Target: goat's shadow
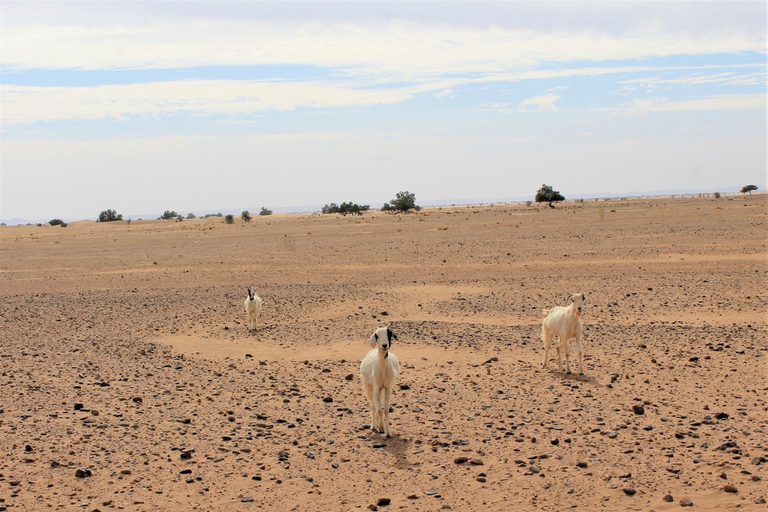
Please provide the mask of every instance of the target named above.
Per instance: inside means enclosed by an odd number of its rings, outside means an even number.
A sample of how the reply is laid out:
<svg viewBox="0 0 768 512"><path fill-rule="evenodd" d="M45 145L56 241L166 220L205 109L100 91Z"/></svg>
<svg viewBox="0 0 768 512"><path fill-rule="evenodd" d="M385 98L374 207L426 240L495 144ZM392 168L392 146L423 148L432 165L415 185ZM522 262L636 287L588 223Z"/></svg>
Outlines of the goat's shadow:
<svg viewBox="0 0 768 512"><path fill-rule="evenodd" d="M555 377L565 380L579 382L587 384L596 385L601 385L593 376L583 375L573 372L575 373L568 374L563 371L556 368L552 368L548 367L544 371Z"/></svg>
<svg viewBox="0 0 768 512"><path fill-rule="evenodd" d="M412 444L412 440L394 436L389 438L382 437L381 442L386 443L385 451L391 454L395 459L395 468L400 469L408 469L411 465L407 459L407 454Z"/></svg>

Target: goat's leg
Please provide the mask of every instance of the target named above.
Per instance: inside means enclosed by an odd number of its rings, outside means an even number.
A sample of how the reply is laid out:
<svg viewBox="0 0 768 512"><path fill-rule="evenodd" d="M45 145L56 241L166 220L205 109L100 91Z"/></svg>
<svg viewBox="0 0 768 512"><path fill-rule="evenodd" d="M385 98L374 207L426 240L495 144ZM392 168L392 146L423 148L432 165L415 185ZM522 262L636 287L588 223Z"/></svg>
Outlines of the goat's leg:
<svg viewBox="0 0 768 512"><path fill-rule="evenodd" d="M543 363L542 367L546 368L548 361L548 357L551 345L552 340L552 336L551 332L546 326L542 326L542 338L544 342L545 346L545 354ZM559 348L558 353L559 355Z"/></svg>
<svg viewBox="0 0 768 512"><path fill-rule="evenodd" d="M577 353L579 369L579 374L584 376L583 360L583 356L582 335L580 331L577 335Z"/></svg>
<svg viewBox="0 0 768 512"><path fill-rule="evenodd" d="M565 368L566 374L571 374L571 371L569 362L568 339L567 337L561 337L560 341L559 346L564 354L565 362Z"/></svg>
<svg viewBox="0 0 768 512"><path fill-rule="evenodd" d="M392 437L390 436L389 419L389 413L391 401L392 387L388 386L384 388L385 397L384 402L383 414L384 432L387 438Z"/></svg>
<svg viewBox="0 0 768 512"><path fill-rule="evenodd" d="M372 407L371 412L371 431L375 430L380 429L381 417L381 387L374 385L373 388L371 404Z"/></svg>

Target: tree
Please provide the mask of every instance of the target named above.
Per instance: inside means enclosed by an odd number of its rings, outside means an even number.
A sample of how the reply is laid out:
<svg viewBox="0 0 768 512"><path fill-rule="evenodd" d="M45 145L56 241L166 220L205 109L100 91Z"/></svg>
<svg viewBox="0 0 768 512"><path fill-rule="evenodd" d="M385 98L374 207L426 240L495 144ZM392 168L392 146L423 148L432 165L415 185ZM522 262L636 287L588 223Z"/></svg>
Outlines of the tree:
<svg viewBox="0 0 768 512"><path fill-rule="evenodd" d="M755 185L746 185L741 189L741 193L749 193L751 196L751 192L754 191L758 190L758 187Z"/></svg>
<svg viewBox="0 0 768 512"><path fill-rule="evenodd" d="M166 220L176 219L179 215L178 213L174 211L169 211L167 209L159 219Z"/></svg>
<svg viewBox="0 0 768 512"><path fill-rule="evenodd" d="M416 198L415 194L408 191L402 191L397 193L395 199L383 205L382 210L385 211L406 212L412 209L418 211L422 208L414 203Z"/></svg>
<svg viewBox="0 0 768 512"><path fill-rule="evenodd" d="M249 213L250 212L246 210L242 212L241 216L242 220L246 222L250 222L252 219L251 214Z"/></svg>
<svg viewBox="0 0 768 512"><path fill-rule="evenodd" d="M61 219L55 219L49 220L49 224L52 226L60 225L65 226L64 220L63 222Z"/></svg>
<svg viewBox="0 0 768 512"><path fill-rule="evenodd" d="M122 214L118 214L115 210L110 209L103 211L98 216L97 222L104 222L119 221L123 220Z"/></svg>
<svg viewBox="0 0 768 512"><path fill-rule="evenodd" d="M228 224L233 224L234 222L234 218L232 214L230 214L225 216L225 222Z"/></svg>
<svg viewBox="0 0 768 512"><path fill-rule="evenodd" d="M554 208L552 203L556 201L563 201L566 199L561 195L559 191L555 191L552 186L546 185L544 184L537 192L535 198L535 202L547 202L550 207Z"/></svg>
<svg viewBox="0 0 768 512"><path fill-rule="evenodd" d="M265 216L270 215L274 212L272 210L265 208L267 207L262 207L259 213L260 216Z"/></svg>

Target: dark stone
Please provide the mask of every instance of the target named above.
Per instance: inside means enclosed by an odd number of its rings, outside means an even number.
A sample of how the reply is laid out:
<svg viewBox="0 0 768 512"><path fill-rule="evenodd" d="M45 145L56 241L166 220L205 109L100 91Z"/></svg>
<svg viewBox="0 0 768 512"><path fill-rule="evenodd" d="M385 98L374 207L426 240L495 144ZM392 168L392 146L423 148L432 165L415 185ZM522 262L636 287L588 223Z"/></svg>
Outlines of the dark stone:
<svg viewBox="0 0 768 512"><path fill-rule="evenodd" d="M636 494L636 490L632 487L625 487L623 490L626 495L631 496L635 495Z"/></svg>
<svg viewBox="0 0 768 512"><path fill-rule="evenodd" d="M331 403L333 402L333 398L331 396L327 396L323 398L323 402L327 403Z"/></svg>
<svg viewBox="0 0 768 512"><path fill-rule="evenodd" d="M644 406L639 404L635 404L634 406L633 404L633 412L638 415L643 415L645 411Z"/></svg>
<svg viewBox="0 0 768 512"><path fill-rule="evenodd" d="M76 478L84 478L92 476L92 471L91 473L90 469L84 468L78 468L75 473Z"/></svg>
<svg viewBox="0 0 768 512"><path fill-rule="evenodd" d="M670 503L673 502L674 498L669 494L668 494L663 497L663 501Z"/></svg>
<svg viewBox="0 0 768 512"><path fill-rule="evenodd" d="M715 418L719 420L721 420L728 419L730 415L724 412L720 412L716 414L715 413Z"/></svg>
<svg viewBox="0 0 768 512"><path fill-rule="evenodd" d="M683 507L689 507L693 506L693 501L692 503L691 499L686 497L680 500L680 506Z"/></svg>
<svg viewBox="0 0 768 512"><path fill-rule="evenodd" d="M379 498L377 502L377 506L387 506L391 503L391 499L389 498Z"/></svg>
<svg viewBox="0 0 768 512"><path fill-rule="evenodd" d="M728 484L727 484L723 487L723 491L729 493L737 493L738 491L736 487L732 485Z"/></svg>
<svg viewBox="0 0 768 512"><path fill-rule="evenodd" d="M464 456L459 456L454 459L454 463L457 464L462 464L468 461L469 459L468 457Z"/></svg>
<svg viewBox="0 0 768 512"><path fill-rule="evenodd" d="M578 461L576 465L580 468L587 468L588 466L587 462L582 461Z"/></svg>

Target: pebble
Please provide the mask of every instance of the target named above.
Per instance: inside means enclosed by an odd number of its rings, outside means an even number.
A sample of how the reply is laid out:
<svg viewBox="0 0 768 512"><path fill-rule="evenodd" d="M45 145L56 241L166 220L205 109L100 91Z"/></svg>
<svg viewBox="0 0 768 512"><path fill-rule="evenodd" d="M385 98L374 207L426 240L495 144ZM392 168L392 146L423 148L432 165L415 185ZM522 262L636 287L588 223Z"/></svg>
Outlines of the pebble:
<svg viewBox="0 0 768 512"><path fill-rule="evenodd" d="M91 470L86 468L78 468L75 473L76 478L83 478L91 476L92 474Z"/></svg>
<svg viewBox="0 0 768 512"><path fill-rule="evenodd" d="M391 503L391 499L389 498L379 498L377 502L377 505L380 506L387 506Z"/></svg>
<svg viewBox="0 0 768 512"><path fill-rule="evenodd" d="M469 461L471 465L484 465L484 463L482 459L478 458L473 458Z"/></svg>
<svg viewBox="0 0 768 512"><path fill-rule="evenodd" d="M323 398L323 402L327 403L331 403L333 402L333 398L331 396L327 396Z"/></svg>
<svg viewBox="0 0 768 512"><path fill-rule="evenodd" d="M468 457L464 456L459 456L454 459L454 463L457 464L462 464L468 461L469 459Z"/></svg>
<svg viewBox="0 0 768 512"><path fill-rule="evenodd" d="M723 491L730 493L737 493L738 491L736 487L732 485L728 484L727 484L723 487Z"/></svg>
<svg viewBox="0 0 768 512"><path fill-rule="evenodd" d="M634 404L636 405L633 405L633 412L638 415L642 415L645 413L645 409L643 405L638 404Z"/></svg>
<svg viewBox="0 0 768 512"><path fill-rule="evenodd" d="M636 494L636 490L632 487L624 487L624 489L623 490L626 495L631 496L635 495Z"/></svg>
<svg viewBox="0 0 768 512"><path fill-rule="evenodd" d="M576 465L580 468L587 468L588 466L587 462L582 461L578 461Z"/></svg>
<svg viewBox="0 0 768 512"><path fill-rule="evenodd" d="M669 494L668 494L663 497L663 499L664 501L670 503L674 501L674 498Z"/></svg>
<svg viewBox="0 0 768 512"><path fill-rule="evenodd" d="M680 506L685 507L689 507L693 506L693 501L692 503L691 499L686 497L680 500Z"/></svg>
<svg viewBox="0 0 768 512"><path fill-rule="evenodd" d="M375 443L374 445L373 443L373 448L377 449L380 448L384 448L388 445L385 443Z"/></svg>

